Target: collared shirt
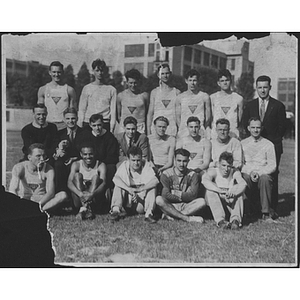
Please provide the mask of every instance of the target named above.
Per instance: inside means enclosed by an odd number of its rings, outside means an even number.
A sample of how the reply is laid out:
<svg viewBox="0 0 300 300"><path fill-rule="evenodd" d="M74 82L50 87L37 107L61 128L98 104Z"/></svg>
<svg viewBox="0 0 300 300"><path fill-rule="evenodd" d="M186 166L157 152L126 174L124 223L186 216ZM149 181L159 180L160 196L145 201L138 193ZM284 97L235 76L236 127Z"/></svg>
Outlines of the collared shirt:
<svg viewBox="0 0 300 300"><path fill-rule="evenodd" d="M242 168L243 173L249 174L253 171L257 172L260 175L265 174L269 174L273 173L276 169L276 162L275 149L273 143L266 139L261 137L257 140L251 136L241 141L243 152L243 160L244 164Z"/></svg>
<svg viewBox="0 0 300 300"><path fill-rule="evenodd" d="M76 136L78 127L76 126L77 127L73 130L67 127L67 135L69 136L70 140L74 140L75 136ZM71 137L72 134L72 139Z"/></svg>
<svg viewBox="0 0 300 300"><path fill-rule="evenodd" d="M269 95L265 100L264 98L265 108L265 113L267 111L267 107L269 102ZM259 96L259 107L260 109L262 102L262 100Z"/></svg>

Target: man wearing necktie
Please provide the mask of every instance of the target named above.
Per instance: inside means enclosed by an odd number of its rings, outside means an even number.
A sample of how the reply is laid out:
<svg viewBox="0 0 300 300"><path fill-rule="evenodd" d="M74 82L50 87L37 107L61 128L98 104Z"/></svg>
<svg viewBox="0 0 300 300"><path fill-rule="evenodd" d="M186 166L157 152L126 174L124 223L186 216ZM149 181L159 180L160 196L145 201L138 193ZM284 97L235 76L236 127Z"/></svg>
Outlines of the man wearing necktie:
<svg viewBox="0 0 300 300"><path fill-rule="evenodd" d="M257 78L256 83L256 87L258 98L248 102L244 111L242 120L243 126L246 130L249 137L249 133L247 130L248 122L251 117L259 117L262 122L262 127L261 136L268 139L274 144L276 157L276 169L272 176L273 180L272 199L270 215L274 218L278 216L276 212L278 201L278 180L279 166L281 155L283 152L282 139L285 132L285 124L286 118L285 107L283 103L275 99L270 96L271 84L271 80L269 76L262 75Z"/></svg>

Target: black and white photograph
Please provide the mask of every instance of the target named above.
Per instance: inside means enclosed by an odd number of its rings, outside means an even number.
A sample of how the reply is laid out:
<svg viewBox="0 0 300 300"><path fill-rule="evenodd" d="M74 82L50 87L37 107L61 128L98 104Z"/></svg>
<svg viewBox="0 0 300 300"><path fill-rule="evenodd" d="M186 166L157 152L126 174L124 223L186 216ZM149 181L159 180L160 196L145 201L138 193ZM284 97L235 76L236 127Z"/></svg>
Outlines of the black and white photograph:
<svg viewBox="0 0 300 300"><path fill-rule="evenodd" d="M294 34L287 32L255 33L195 33L118 32L58 33L8 33L2 35L2 189L1 219L8 233L3 240L7 245L0 260L2 266L33 267L66 266L92 267L297 267L297 207L296 180L298 39Z"/></svg>

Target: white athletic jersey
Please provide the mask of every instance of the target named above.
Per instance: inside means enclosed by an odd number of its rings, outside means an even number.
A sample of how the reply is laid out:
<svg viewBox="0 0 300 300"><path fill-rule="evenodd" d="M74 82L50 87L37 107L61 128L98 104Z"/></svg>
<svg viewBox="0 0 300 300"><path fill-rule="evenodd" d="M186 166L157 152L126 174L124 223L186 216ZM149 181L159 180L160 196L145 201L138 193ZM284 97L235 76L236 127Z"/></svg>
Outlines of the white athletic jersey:
<svg viewBox="0 0 300 300"><path fill-rule="evenodd" d="M212 129L212 136L214 137L217 135L216 130L216 121L221 118L225 118L229 120L230 124L230 130L231 136L239 137L238 124L238 103L240 103L243 98L238 93L232 92L231 94L225 95L219 91L211 95L212 111L213 118Z"/></svg>
<svg viewBox="0 0 300 300"><path fill-rule="evenodd" d="M145 124L146 107L145 106L144 100L143 93L135 95L127 90L125 90L119 95L122 96L121 107L121 117L120 124L122 128L123 126L123 122L126 117L130 116L134 117L137 121L138 122L138 126L139 128L139 124ZM144 133L139 130L138 129L139 132Z"/></svg>
<svg viewBox="0 0 300 300"><path fill-rule="evenodd" d="M164 138L158 138L156 134L153 134L149 136L149 142L152 158L153 156L153 161L155 165L159 165L164 166L168 161L169 157L169 153L172 142L175 144L175 137L166 134Z"/></svg>
<svg viewBox="0 0 300 300"><path fill-rule="evenodd" d="M190 153L190 159L187 167L190 169L195 169L199 168L200 165L203 164L203 158L205 150L205 143L208 139L202 138L198 142L194 140L191 136L186 136L184 137L183 137L177 142L176 149L179 147L188 150Z"/></svg>
<svg viewBox="0 0 300 300"><path fill-rule="evenodd" d="M198 117L201 123L201 126L204 126L205 116L205 110L204 99L208 97L209 97L207 93L200 91L196 94L192 94L191 92L187 91L180 95L181 101L181 120L179 130L179 135L180 137L187 136L188 134L187 123L187 119L192 116L197 117Z"/></svg>
<svg viewBox="0 0 300 300"><path fill-rule="evenodd" d="M80 164L79 171L83 176L83 180L84 182L89 181L93 178L93 176L98 174L98 172L97 170L99 165L99 161L96 161L95 167L89 170L84 166L83 160L80 160L79 163Z"/></svg>
<svg viewBox="0 0 300 300"><path fill-rule="evenodd" d="M48 113L47 117L47 121L50 122L63 122L64 119L63 114L64 110L69 107L69 100L68 91L67 93L68 86L67 84L63 85L57 85L57 87L55 87L51 86L49 82L45 88L45 96L44 103L47 108Z"/></svg>
<svg viewBox="0 0 300 300"><path fill-rule="evenodd" d="M215 182L218 187L226 191L228 191L235 183L235 179L233 178L234 170L235 169L231 169L230 173L228 177L224 178L220 172L218 168L217 170L217 175L215 179Z"/></svg>
<svg viewBox="0 0 300 300"><path fill-rule="evenodd" d="M158 87L151 92L156 91L156 94L154 102L154 109L153 122L157 117L162 116L166 117L169 121L169 126L167 127L166 134L176 136L177 132L175 109L175 104L177 95L177 89L173 87L171 91L167 93L160 88L162 87ZM152 123L151 132L155 132L154 125L152 121Z"/></svg>

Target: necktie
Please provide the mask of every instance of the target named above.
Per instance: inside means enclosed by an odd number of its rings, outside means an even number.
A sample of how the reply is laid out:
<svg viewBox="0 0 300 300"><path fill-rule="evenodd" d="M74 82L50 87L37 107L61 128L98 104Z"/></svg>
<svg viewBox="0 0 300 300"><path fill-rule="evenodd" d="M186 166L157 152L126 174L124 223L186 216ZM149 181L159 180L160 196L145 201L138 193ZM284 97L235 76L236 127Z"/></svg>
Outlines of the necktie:
<svg viewBox="0 0 300 300"><path fill-rule="evenodd" d="M74 133L72 130L69 135L70 142L73 142L74 138Z"/></svg>
<svg viewBox="0 0 300 300"><path fill-rule="evenodd" d="M265 100L262 100L260 108L260 115L261 121L263 121L265 114Z"/></svg>
<svg viewBox="0 0 300 300"><path fill-rule="evenodd" d="M132 139L129 139L129 143L128 147L130 148L132 145Z"/></svg>

